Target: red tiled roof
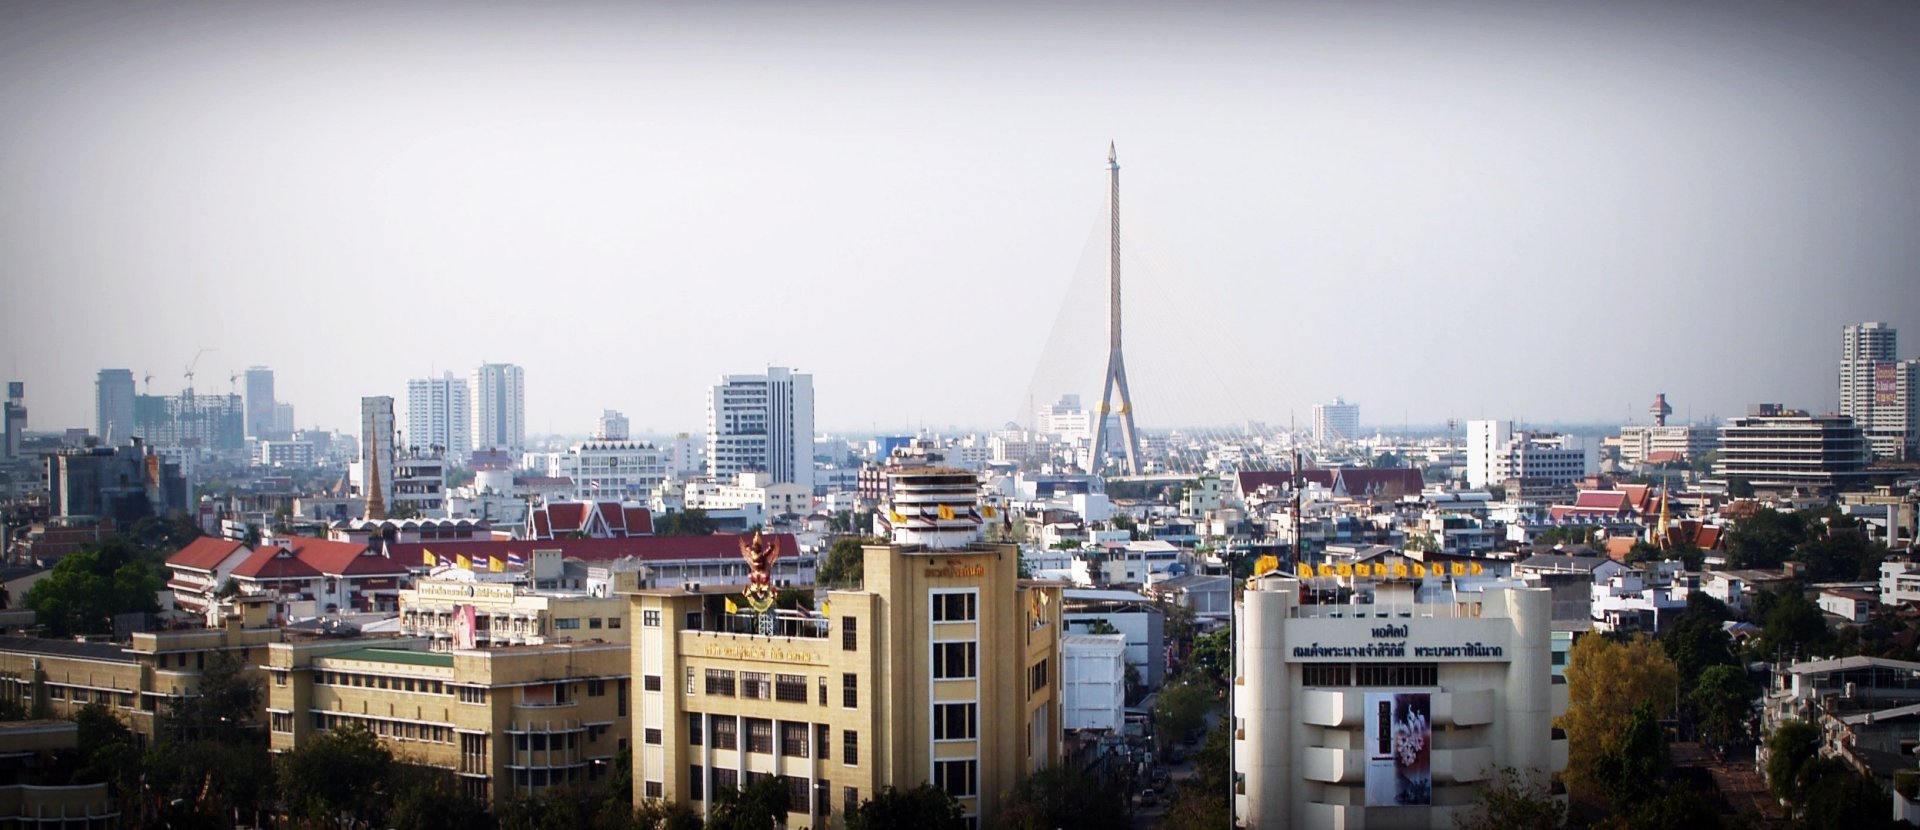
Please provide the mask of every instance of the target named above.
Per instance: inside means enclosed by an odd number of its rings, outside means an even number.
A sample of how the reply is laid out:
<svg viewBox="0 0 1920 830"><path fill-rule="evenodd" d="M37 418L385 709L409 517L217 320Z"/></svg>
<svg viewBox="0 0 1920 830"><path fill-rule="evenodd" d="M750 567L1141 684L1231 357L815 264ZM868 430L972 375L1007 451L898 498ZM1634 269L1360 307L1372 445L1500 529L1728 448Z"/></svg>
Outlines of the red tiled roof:
<svg viewBox="0 0 1920 830"><path fill-rule="evenodd" d="M1625 511L1628 505L1628 493L1616 490L1606 491L1583 490L1578 495L1572 507L1584 511Z"/></svg>
<svg viewBox="0 0 1920 830"><path fill-rule="evenodd" d="M579 502L560 502L547 504L544 511L551 526L551 532L555 535L579 530L585 527L589 513L587 504Z"/></svg>
<svg viewBox="0 0 1920 830"><path fill-rule="evenodd" d="M533 550L560 550L564 558L593 562L611 561L631 556L644 561L664 561L702 559L731 559L739 557L739 537L730 533L707 536L647 536L626 538L478 541L455 541L431 543L402 543L389 546L393 559L398 562L422 562L424 548L450 561L460 554L476 560L489 556L505 559L508 553L517 553L530 562ZM777 543L782 557L792 557L799 551L793 534L768 534L764 537Z"/></svg>
<svg viewBox="0 0 1920 830"><path fill-rule="evenodd" d="M1655 496L1654 489L1651 485L1625 484L1616 488L1626 494L1628 504L1635 510L1643 513L1652 512L1655 506Z"/></svg>
<svg viewBox="0 0 1920 830"><path fill-rule="evenodd" d="M281 556L282 551L276 546L263 546L255 550L245 562L234 569L234 576L257 580L291 579L314 578L320 576L320 572L310 564L301 560L295 555Z"/></svg>
<svg viewBox="0 0 1920 830"><path fill-rule="evenodd" d="M277 577L260 575L275 562L293 562L298 568L290 566L280 575L289 577L325 575L346 576L405 575L408 571L403 561L368 553L368 546L362 543L352 543L305 537L284 537L292 546L292 558L276 557L280 550L278 544L259 547L234 573L258 579Z"/></svg>
<svg viewBox="0 0 1920 830"><path fill-rule="evenodd" d="M1424 480L1420 470L1412 468L1342 468L1336 472L1341 485L1349 496L1373 495L1391 497L1419 494L1423 490Z"/></svg>
<svg viewBox="0 0 1920 830"><path fill-rule="evenodd" d="M635 506L624 507L625 518L624 524L629 535L650 535L654 532L650 508Z"/></svg>
<svg viewBox="0 0 1920 830"><path fill-rule="evenodd" d="M533 527L533 536L538 537L544 537L551 536L551 528L546 510L542 507L533 509L529 514Z"/></svg>
<svg viewBox="0 0 1920 830"><path fill-rule="evenodd" d="M244 548L243 543L209 536L203 536L194 540L170 557L165 564L171 567L177 567L210 572L216 569L218 565L236 552Z"/></svg>
<svg viewBox="0 0 1920 830"><path fill-rule="evenodd" d="M1264 486L1270 486L1276 489L1289 489L1295 478L1295 472L1286 470L1273 471L1244 471L1236 473L1241 494L1250 494ZM1336 474L1340 471L1332 469L1305 469L1298 472L1298 477L1302 485L1315 484L1331 489L1334 485Z"/></svg>

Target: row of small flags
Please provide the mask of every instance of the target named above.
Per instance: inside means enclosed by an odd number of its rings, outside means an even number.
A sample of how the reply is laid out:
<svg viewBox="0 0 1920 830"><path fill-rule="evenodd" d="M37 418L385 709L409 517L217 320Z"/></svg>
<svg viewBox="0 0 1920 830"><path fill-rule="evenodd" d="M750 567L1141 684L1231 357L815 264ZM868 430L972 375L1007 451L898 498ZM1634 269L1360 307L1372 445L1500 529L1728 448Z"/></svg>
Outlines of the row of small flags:
<svg viewBox="0 0 1920 830"><path fill-rule="evenodd" d="M504 558L491 555L475 558L471 558L464 554L458 554L451 560L423 548L423 565L427 567L456 567L466 571L482 570L493 572L504 572L510 569L524 569L526 565L524 558L518 552L509 552Z"/></svg>
<svg viewBox="0 0 1920 830"><path fill-rule="evenodd" d="M982 507L978 510L970 509L964 518L978 522L984 517L989 519L994 518L998 515L997 509L991 505ZM889 511L888 517L892 524L903 524L911 518L927 519L926 510L923 506L918 516L910 517L901 513L897 509ZM942 504L937 506L935 513L939 519L952 521L961 518L949 505Z"/></svg>
<svg viewBox="0 0 1920 830"><path fill-rule="evenodd" d="M811 616L826 618L830 616L830 602L823 602L817 612L806 607L804 603L796 603L801 611ZM740 607L731 596L724 597L724 606L727 614L736 614L740 612Z"/></svg>
<svg viewBox="0 0 1920 830"><path fill-rule="evenodd" d="M1301 576L1336 577L1423 578L1429 575L1438 576L1450 575L1454 576L1481 575L1485 569L1478 563L1453 562L1444 565L1437 563L1430 566L1419 563L1378 563L1371 565L1364 563L1322 563L1317 566L1304 564L1301 568Z"/></svg>

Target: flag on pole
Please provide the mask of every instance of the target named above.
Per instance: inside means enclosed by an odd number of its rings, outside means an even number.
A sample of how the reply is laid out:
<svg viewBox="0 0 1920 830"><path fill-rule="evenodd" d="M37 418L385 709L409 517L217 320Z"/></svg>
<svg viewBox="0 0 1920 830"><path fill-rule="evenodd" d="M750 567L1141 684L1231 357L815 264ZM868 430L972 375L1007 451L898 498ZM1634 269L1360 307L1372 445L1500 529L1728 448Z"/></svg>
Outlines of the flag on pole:
<svg viewBox="0 0 1920 830"><path fill-rule="evenodd" d="M830 600L822 603L820 611L822 617L830 617Z"/></svg>
<svg viewBox="0 0 1920 830"><path fill-rule="evenodd" d="M430 568L436 564L435 557L430 551L423 549L423 565Z"/></svg>
<svg viewBox="0 0 1920 830"><path fill-rule="evenodd" d="M1469 573L1472 575L1481 575L1483 572L1483 567L1479 562L1474 562L1469 564Z"/></svg>
<svg viewBox="0 0 1920 830"><path fill-rule="evenodd" d="M526 564L523 557L519 553L510 551L507 556L507 563L510 567L524 569Z"/></svg>
<svg viewBox="0 0 1920 830"><path fill-rule="evenodd" d="M724 601L726 612L730 614L738 613L739 609L738 605L733 600L731 597L726 597Z"/></svg>
<svg viewBox="0 0 1920 830"><path fill-rule="evenodd" d="M1411 566L1414 578L1425 578L1427 575L1427 569L1422 563L1415 563Z"/></svg>
<svg viewBox="0 0 1920 830"><path fill-rule="evenodd" d="M1393 576L1397 578L1404 578L1408 577L1410 572L1408 566L1404 563L1395 563L1393 566Z"/></svg>
<svg viewBox="0 0 1920 830"><path fill-rule="evenodd" d="M1336 573L1342 577L1353 576L1353 566L1349 563L1339 563L1336 568Z"/></svg>
<svg viewBox="0 0 1920 830"><path fill-rule="evenodd" d="M1457 576L1465 575L1466 571L1465 564L1458 562L1453 562L1450 566L1450 575Z"/></svg>
<svg viewBox="0 0 1920 830"><path fill-rule="evenodd" d="M983 513L986 518L995 518L997 514L996 508L990 505L983 507Z"/></svg>
<svg viewBox="0 0 1920 830"><path fill-rule="evenodd" d="M464 554L456 554L456 562L458 567L462 570L472 571L472 563L468 556Z"/></svg>
<svg viewBox="0 0 1920 830"><path fill-rule="evenodd" d="M498 557L490 555L487 557L488 563L488 571L498 573L506 571L505 561Z"/></svg>
<svg viewBox="0 0 1920 830"><path fill-rule="evenodd" d="M946 520L954 520L955 514L949 505L941 504L938 508L938 514L941 519Z"/></svg>

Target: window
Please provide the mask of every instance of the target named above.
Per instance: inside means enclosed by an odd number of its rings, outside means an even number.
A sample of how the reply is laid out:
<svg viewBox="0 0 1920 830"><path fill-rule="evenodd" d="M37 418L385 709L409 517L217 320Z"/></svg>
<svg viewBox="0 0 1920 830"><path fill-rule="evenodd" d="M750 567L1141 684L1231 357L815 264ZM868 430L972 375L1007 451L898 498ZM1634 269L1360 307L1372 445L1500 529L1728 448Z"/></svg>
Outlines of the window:
<svg viewBox="0 0 1920 830"><path fill-rule="evenodd" d="M687 717L687 728L690 746L700 746L702 742L702 715L698 713L689 713Z"/></svg>
<svg viewBox="0 0 1920 830"><path fill-rule="evenodd" d="M662 734L660 729L648 727L643 730L643 743L650 745L660 745L662 741Z"/></svg>
<svg viewBox="0 0 1920 830"><path fill-rule="evenodd" d="M857 617L843 617L841 624L842 646L844 651L857 651Z"/></svg>
<svg viewBox="0 0 1920 830"><path fill-rule="evenodd" d="M790 813L800 815L808 814L809 782L807 778L800 776L787 776L786 780L788 792L788 809Z"/></svg>
<svg viewBox="0 0 1920 830"><path fill-rule="evenodd" d="M770 674L755 672L741 672L739 676L740 680L739 696L743 698L764 700L771 699L771 689Z"/></svg>
<svg viewBox="0 0 1920 830"><path fill-rule="evenodd" d="M286 687L288 683L287 673L283 671L274 672L275 685L278 687Z"/></svg>
<svg viewBox="0 0 1920 830"><path fill-rule="evenodd" d="M827 678L823 676L818 679L818 701L819 705L824 706L828 705L828 697Z"/></svg>
<svg viewBox="0 0 1920 830"><path fill-rule="evenodd" d="M689 765L689 791L688 795L691 800L704 800L704 768L699 765Z"/></svg>
<svg viewBox="0 0 1920 830"><path fill-rule="evenodd" d="M716 794L738 789L739 781L738 771L734 769L721 767L715 767L712 772L714 789Z"/></svg>
<svg viewBox="0 0 1920 830"><path fill-rule="evenodd" d="M717 749L732 750L737 748L737 735L738 725L735 719L731 717L723 717L712 721L713 743L713 748Z"/></svg>
<svg viewBox="0 0 1920 830"><path fill-rule="evenodd" d="M1030 668L1030 696L1046 688L1049 682L1049 668L1047 659L1043 659Z"/></svg>
<svg viewBox="0 0 1920 830"><path fill-rule="evenodd" d="M843 764L847 766L856 766L858 762L858 749L859 745L858 734L855 730L843 730Z"/></svg>
<svg viewBox="0 0 1920 830"><path fill-rule="evenodd" d="M850 709L858 708L858 688L857 675L852 673L843 673L843 707Z"/></svg>
<svg viewBox="0 0 1920 830"><path fill-rule="evenodd" d="M843 793L843 812L848 815L852 815L857 811L859 804L859 792L858 788L852 787L845 787Z"/></svg>
<svg viewBox="0 0 1920 830"><path fill-rule="evenodd" d="M970 641L963 642L934 642L933 647L933 678L937 680L952 679L968 679L976 677L977 643Z"/></svg>
<svg viewBox="0 0 1920 830"><path fill-rule="evenodd" d="M826 779L820 779L816 783L813 795L814 800L813 805L816 814L820 816L831 816L831 796L832 786L830 781Z"/></svg>
<svg viewBox="0 0 1920 830"><path fill-rule="evenodd" d="M775 679L775 699L782 701L807 703L806 677L802 675L796 675L776 674Z"/></svg>
<svg viewBox="0 0 1920 830"><path fill-rule="evenodd" d="M1437 686L1437 664L1422 664L1355 664L1355 686Z"/></svg>
<svg viewBox="0 0 1920 830"><path fill-rule="evenodd" d="M643 675L643 687L645 691L653 692L657 692L661 691L662 685L661 677L657 675Z"/></svg>
<svg viewBox="0 0 1920 830"><path fill-rule="evenodd" d="M694 694L695 690L695 670L692 666L685 667L685 694L690 696Z"/></svg>
<svg viewBox="0 0 1920 830"><path fill-rule="evenodd" d="M975 621L977 617L977 594L970 592L963 593L933 593L932 598L932 617L934 622L964 622Z"/></svg>
<svg viewBox="0 0 1920 830"><path fill-rule="evenodd" d="M689 612L685 615L683 628L687 630L697 631L702 629L702 612Z"/></svg>
<svg viewBox="0 0 1920 830"><path fill-rule="evenodd" d="M622 619L619 617L609 617L606 621L608 629L618 629L622 628Z"/></svg>
<svg viewBox="0 0 1920 830"><path fill-rule="evenodd" d="M590 679L587 681L588 691L588 696L592 697L605 696L605 679Z"/></svg>
<svg viewBox="0 0 1920 830"><path fill-rule="evenodd" d="M1343 663L1326 664L1318 663L1303 664L1303 676L1302 685L1307 687L1326 686L1344 687L1352 685L1352 665Z"/></svg>
<svg viewBox="0 0 1920 830"><path fill-rule="evenodd" d="M934 785L957 797L966 797L976 795L976 784L978 765L977 760L936 760L934 764Z"/></svg>
<svg viewBox="0 0 1920 830"><path fill-rule="evenodd" d="M554 620L554 626L556 630L576 630L580 628L580 620L577 618L558 618Z"/></svg>
<svg viewBox="0 0 1920 830"><path fill-rule="evenodd" d="M588 629L603 629L603 618L593 617L595 618L588 618Z"/></svg>
<svg viewBox="0 0 1920 830"><path fill-rule="evenodd" d="M660 611L656 610L643 610L643 627L659 627L660 623Z"/></svg>
<svg viewBox="0 0 1920 830"><path fill-rule="evenodd" d="M818 749L818 756L820 760L830 760L830 727L825 724L817 724L816 729L817 734L816 745Z"/></svg>
<svg viewBox="0 0 1920 830"><path fill-rule="evenodd" d="M644 784L644 797L651 799L659 799L663 797L663 786L662 782L656 781L646 781Z"/></svg>
<svg viewBox="0 0 1920 830"><path fill-rule="evenodd" d="M977 703L940 703L934 705L933 740L969 740L977 737Z"/></svg>
<svg viewBox="0 0 1920 830"><path fill-rule="evenodd" d="M780 755L787 757L795 757L804 758L809 757L808 747L810 734L812 730L811 724L800 722L782 722L780 726L781 732L781 740Z"/></svg>
<svg viewBox="0 0 1920 830"><path fill-rule="evenodd" d="M293 716L289 713L271 713L271 728L273 732L289 733L293 732Z"/></svg>
<svg viewBox="0 0 1920 830"><path fill-rule="evenodd" d="M733 671L720 669L706 669L706 694L710 695L735 696L735 676Z"/></svg>
<svg viewBox="0 0 1920 830"><path fill-rule="evenodd" d="M746 751L760 753L771 753L773 749L773 729L771 720L759 718L750 718L746 720L747 742Z"/></svg>

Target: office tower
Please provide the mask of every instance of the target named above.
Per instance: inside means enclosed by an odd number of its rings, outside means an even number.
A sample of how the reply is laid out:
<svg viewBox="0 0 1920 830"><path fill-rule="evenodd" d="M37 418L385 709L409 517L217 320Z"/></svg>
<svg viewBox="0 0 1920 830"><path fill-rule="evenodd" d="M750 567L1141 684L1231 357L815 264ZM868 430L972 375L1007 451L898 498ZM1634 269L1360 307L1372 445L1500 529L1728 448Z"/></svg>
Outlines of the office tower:
<svg viewBox="0 0 1920 830"><path fill-rule="evenodd" d="M410 447L427 448L436 446L442 447L456 464L463 464L474 444L471 427L472 405L468 381L446 372L439 378L417 378L408 381L408 427L405 440Z"/></svg>
<svg viewBox="0 0 1920 830"><path fill-rule="evenodd" d="M627 441L629 436L629 419L617 410L604 410L602 416L598 419L592 438L597 441Z"/></svg>
<svg viewBox="0 0 1920 830"><path fill-rule="evenodd" d="M1751 406L1747 417L1729 419L1720 429L1719 455L1712 470L1715 478L1743 480L1757 488L1779 490L1802 488L1821 490L1837 489L1861 480L1872 457L1863 433L1854 418L1843 415L1816 416L1776 404L1763 404Z"/></svg>
<svg viewBox="0 0 1920 830"><path fill-rule="evenodd" d="M367 519L383 518L387 506L393 504L393 490L395 455L394 430L395 422L392 396L369 396L362 398L361 434L360 439L361 453L359 482L367 501Z"/></svg>
<svg viewBox="0 0 1920 830"><path fill-rule="evenodd" d="M1466 436L1467 448L1467 474L1469 487L1480 488L1500 484L1501 480L1494 478L1495 453L1506 446L1512 435L1511 422L1503 420L1469 420L1467 424Z"/></svg>
<svg viewBox="0 0 1920 830"><path fill-rule="evenodd" d="M1359 433L1359 407L1337 396L1331 404L1316 404L1313 408L1313 428L1315 442L1322 446L1329 446L1354 440Z"/></svg>
<svg viewBox="0 0 1920 830"><path fill-rule="evenodd" d="M276 402L274 410L273 433L277 436L291 436L296 428L295 412L292 404L284 402Z"/></svg>
<svg viewBox="0 0 1920 830"><path fill-rule="evenodd" d="M19 457L22 435L27 425L27 409L24 404L24 383L15 381L7 383L7 397L0 419L3 423L3 437L0 437L0 461L10 461Z"/></svg>
<svg viewBox="0 0 1920 830"><path fill-rule="evenodd" d="M273 374L271 368L255 366L245 370L245 395L244 406L245 436L256 438L268 438L277 437L274 429L276 406Z"/></svg>
<svg viewBox="0 0 1920 830"><path fill-rule="evenodd" d="M1843 328L1843 351L1840 372L1840 414L1852 416L1856 422L1864 425L1873 403L1875 388L1874 364L1895 361L1897 331L1881 322L1864 322Z"/></svg>
<svg viewBox="0 0 1920 830"><path fill-rule="evenodd" d="M513 364L485 364L472 371L470 388L472 411L472 449L504 449L516 454L523 450L525 441L523 372L521 367Z"/></svg>
<svg viewBox="0 0 1920 830"><path fill-rule="evenodd" d="M811 375L793 372L784 367L769 367L765 375L727 375L709 391L707 413L707 472L717 483L732 484L740 472L761 471L771 473L773 482L791 482L813 487L813 392Z"/></svg>
<svg viewBox="0 0 1920 830"><path fill-rule="evenodd" d="M129 369L102 369L98 374L96 385L96 418L95 433L103 446L122 444L136 433L134 400L137 393L133 376Z"/></svg>

